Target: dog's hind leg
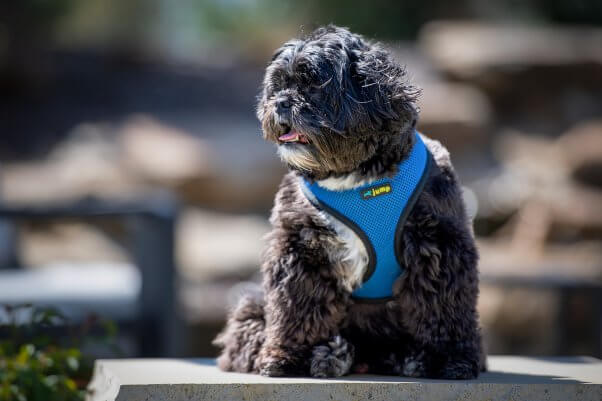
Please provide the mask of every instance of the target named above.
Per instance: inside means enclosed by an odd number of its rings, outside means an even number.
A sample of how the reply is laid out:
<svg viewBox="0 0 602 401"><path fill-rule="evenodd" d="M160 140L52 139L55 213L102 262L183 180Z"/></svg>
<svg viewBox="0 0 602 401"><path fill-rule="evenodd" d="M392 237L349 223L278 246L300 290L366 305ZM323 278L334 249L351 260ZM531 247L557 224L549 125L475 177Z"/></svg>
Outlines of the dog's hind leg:
<svg viewBox="0 0 602 401"><path fill-rule="evenodd" d="M233 371L246 373L251 372L257 373L256 359L265 338L264 302L263 298L263 294L250 294L242 297L239 301L237 306L231 313L225 328L216 338L213 342L213 344L223 349L217 360L218 367L225 371Z"/></svg>
<svg viewBox="0 0 602 401"><path fill-rule="evenodd" d="M322 344L314 346L312 350L312 355L310 369L311 376L316 377L337 377L345 375L349 373L354 359L354 346L339 335L332 337L329 341Z"/></svg>

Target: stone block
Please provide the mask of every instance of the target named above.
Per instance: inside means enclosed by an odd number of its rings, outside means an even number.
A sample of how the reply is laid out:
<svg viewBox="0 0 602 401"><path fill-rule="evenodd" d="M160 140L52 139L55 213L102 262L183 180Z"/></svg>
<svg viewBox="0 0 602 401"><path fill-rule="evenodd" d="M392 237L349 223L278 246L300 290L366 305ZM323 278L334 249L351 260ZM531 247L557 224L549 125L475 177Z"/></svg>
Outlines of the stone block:
<svg viewBox="0 0 602 401"><path fill-rule="evenodd" d="M97 360L93 376L87 401L140 400L152 401L215 400L277 401L294 400L329 401L344 400L426 400L430 401L445 400L560 400L600 400L602 396L602 361L586 357L548 358L531 358L507 356L489 357L489 372L483 374L476 380L460 381L419 379L365 375L355 375L334 379L292 378L269 378L256 375L220 372L211 359L153 359Z"/></svg>

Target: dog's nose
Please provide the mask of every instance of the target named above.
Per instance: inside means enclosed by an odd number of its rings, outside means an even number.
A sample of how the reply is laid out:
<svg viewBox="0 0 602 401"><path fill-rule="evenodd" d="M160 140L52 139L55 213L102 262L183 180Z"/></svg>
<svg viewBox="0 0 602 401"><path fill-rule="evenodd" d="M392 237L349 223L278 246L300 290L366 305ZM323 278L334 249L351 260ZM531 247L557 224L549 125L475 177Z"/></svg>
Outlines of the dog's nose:
<svg viewBox="0 0 602 401"><path fill-rule="evenodd" d="M291 106L292 105L290 99L288 98L284 98L284 97L276 100L276 106L279 111L287 111Z"/></svg>

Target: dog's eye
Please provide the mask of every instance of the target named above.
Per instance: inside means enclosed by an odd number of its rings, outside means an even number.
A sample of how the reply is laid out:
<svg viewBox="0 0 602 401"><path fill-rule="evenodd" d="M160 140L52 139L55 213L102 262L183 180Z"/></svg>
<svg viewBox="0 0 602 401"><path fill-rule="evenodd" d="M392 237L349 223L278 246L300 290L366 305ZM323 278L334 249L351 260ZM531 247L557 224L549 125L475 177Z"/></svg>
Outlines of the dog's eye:
<svg viewBox="0 0 602 401"><path fill-rule="evenodd" d="M310 70L311 70L310 66L303 62L297 65L295 69L296 73L301 76L308 75L310 74Z"/></svg>
<svg viewBox="0 0 602 401"><path fill-rule="evenodd" d="M286 89L288 87L290 79L289 79L287 75L283 74L273 75L270 81L270 86L269 91L272 92L277 92L280 90Z"/></svg>
<svg viewBox="0 0 602 401"><path fill-rule="evenodd" d="M266 94L268 97L272 97L278 90L278 86L275 80L271 80L265 87Z"/></svg>
<svg viewBox="0 0 602 401"><path fill-rule="evenodd" d="M300 87L305 88L311 87L312 86L312 82L311 77L310 77L307 75L300 75L298 78L298 80Z"/></svg>
<svg viewBox="0 0 602 401"><path fill-rule="evenodd" d="M279 80L278 87L280 89L288 89L291 84L291 78L287 75L282 75Z"/></svg>
<svg viewBox="0 0 602 401"><path fill-rule="evenodd" d="M296 72L296 76L298 81L300 85L304 87L308 87L312 85L317 81L314 70L308 65L304 63L297 65Z"/></svg>

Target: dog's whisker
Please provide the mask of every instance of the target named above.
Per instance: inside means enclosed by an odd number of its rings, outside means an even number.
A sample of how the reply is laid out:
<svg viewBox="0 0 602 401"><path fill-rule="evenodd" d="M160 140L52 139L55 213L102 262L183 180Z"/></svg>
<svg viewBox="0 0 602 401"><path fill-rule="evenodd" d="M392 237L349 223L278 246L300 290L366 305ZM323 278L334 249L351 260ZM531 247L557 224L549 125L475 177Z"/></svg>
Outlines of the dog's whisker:
<svg viewBox="0 0 602 401"><path fill-rule="evenodd" d="M317 87L321 89L325 87L326 85L330 84L331 80L332 82L333 77L330 77L327 81L322 84L317 86Z"/></svg>
<svg viewBox="0 0 602 401"><path fill-rule="evenodd" d="M346 94L344 95L353 101L358 104L365 104L373 102L371 101L373 100L364 101L360 101L354 98L350 95L348 93L344 93Z"/></svg>

